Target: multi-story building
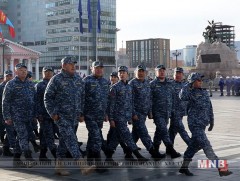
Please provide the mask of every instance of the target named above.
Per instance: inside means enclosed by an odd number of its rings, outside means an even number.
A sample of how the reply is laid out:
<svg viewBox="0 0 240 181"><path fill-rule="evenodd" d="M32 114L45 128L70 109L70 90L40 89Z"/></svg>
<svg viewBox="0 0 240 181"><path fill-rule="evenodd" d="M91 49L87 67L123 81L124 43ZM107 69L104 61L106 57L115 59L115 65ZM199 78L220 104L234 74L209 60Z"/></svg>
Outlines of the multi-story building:
<svg viewBox="0 0 240 181"><path fill-rule="evenodd" d="M83 73L88 74L90 70L90 65L92 61L99 60L103 62L106 66L105 70L107 78L115 66L115 49L116 27L116 0L100 0L101 12L100 20L101 26L101 32L97 33L97 25L98 21L97 16L97 4L98 0L91 0L92 29L89 33L88 26L88 21L87 0L82 0L83 35L79 31L79 15L78 8L79 0L36 0L29 2L29 0L15 0L8 2L8 9L12 9L8 13L13 22L16 33L16 38L13 40L43 53L40 58L40 70L47 65L52 66L56 69L60 69L60 60L64 57L70 55L75 56L78 61L78 68L80 68ZM33 65L33 72L34 70L34 63Z"/></svg>
<svg viewBox="0 0 240 181"><path fill-rule="evenodd" d="M91 62L97 60L102 61L106 66L105 70L107 78L112 71L115 66L115 45L116 23L116 0L101 0L101 33L98 33L97 28L98 19L97 16L97 4L98 0L91 0L92 29L89 33L88 25L88 21L87 0L82 0L82 8L83 30L83 34L80 34L79 29L79 17L78 6L79 0L46 0L46 18L47 47L46 52L44 56L41 61L47 64L51 64L54 66L59 66L59 63L62 58L68 55L76 56L78 60L81 67L81 71L88 75L89 71L89 67Z"/></svg>
<svg viewBox="0 0 240 181"><path fill-rule="evenodd" d="M158 64L162 64L166 66L167 67L169 67L170 53L170 40L168 39L157 38L155 39L151 39L135 40L127 41L126 44L126 53L129 57L130 61L130 67L134 68L135 67L140 64L144 64L145 66L149 68L153 68L157 66Z"/></svg>
<svg viewBox="0 0 240 181"><path fill-rule="evenodd" d="M196 53L197 45L188 45L184 48L183 49L183 55L184 65L188 67L194 67L196 64Z"/></svg>
<svg viewBox="0 0 240 181"><path fill-rule="evenodd" d="M16 34L16 36L14 39L10 38L10 40L17 42L22 45L27 46L32 49L42 52L44 52L46 48L46 26L45 5L45 0L35 0L30 2L29 0L9 0L8 3L8 13L7 13L9 18L12 22L14 26Z"/></svg>

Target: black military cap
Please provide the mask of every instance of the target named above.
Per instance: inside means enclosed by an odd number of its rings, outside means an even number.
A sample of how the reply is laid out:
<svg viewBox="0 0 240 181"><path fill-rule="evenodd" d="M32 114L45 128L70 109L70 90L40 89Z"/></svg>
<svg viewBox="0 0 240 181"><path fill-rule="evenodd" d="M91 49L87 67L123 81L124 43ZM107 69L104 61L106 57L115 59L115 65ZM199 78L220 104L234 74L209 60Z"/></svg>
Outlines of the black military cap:
<svg viewBox="0 0 240 181"><path fill-rule="evenodd" d="M163 65L159 65L155 67L155 70L159 70L162 69L166 70L165 66Z"/></svg>
<svg viewBox="0 0 240 181"><path fill-rule="evenodd" d="M192 72L188 77L188 82L191 83L195 82L197 80L203 80L201 79L205 76L201 74L196 72Z"/></svg>
<svg viewBox="0 0 240 181"><path fill-rule="evenodd" d="M146 71L146 66L144 65L138 65L136 68L137 71L140 70Z"/></svg>
<svg viewBox="0 0 240 181"><path fill-rule="evenodd" d="M44 73L46 71L53 71L53 68L50 66L47 66L43 67L43 69Z"/></svg>
<svg viewBox="0 0 240 181"><path fill-rule="evenodd" d="M104 67L103 63L99 61L95 61L92 63L92 67Z"/></svg>
<svg viewBox="0 0 240 181"><path fill-rule="evenodd" d="M179 72L183 73L183 68L180 67L176 67L174 70L174 72Z"/></svg>
<svg viewBox="0 0 240 181"><path fill-rule="evenodd" d="M65 57L61 60L62 65L63 64L76 64L77 62L75 59L75 57L69 56Z"/></svg>
<svg viewBox="0 0 240 181"><path fill-rule="evenodd" d="M123 71L124 71L128 72L128 68L125 66L122 66L118 67L118 72Z"/></svg>
<svg viewBox="0 0 240 181"><path fill-rule="evenodd" d="M26 68L28 67L26 65L22 63L18 63L17 65L16 63L15 69L19 69L23 67Z"/></svg>
<svg viewBox="0 0 240 181"><path fill-rule="evenodd" d="M4 76L8 75L12 75L14 73L10 70L6 70L4 73Z"/></svg>
<svg viewBox="0 0 240 181"><path fill-rule="evenodd" d="M32 78L32 72L30 71L28 71L27 76L27 78Z"/></svg>
<svg viewBox="0 0 240 181"><path fill-rule="evenodd" d="M113 72L109 75L112 76L116 76L117 78L118 74L117 72Z"/></svg>

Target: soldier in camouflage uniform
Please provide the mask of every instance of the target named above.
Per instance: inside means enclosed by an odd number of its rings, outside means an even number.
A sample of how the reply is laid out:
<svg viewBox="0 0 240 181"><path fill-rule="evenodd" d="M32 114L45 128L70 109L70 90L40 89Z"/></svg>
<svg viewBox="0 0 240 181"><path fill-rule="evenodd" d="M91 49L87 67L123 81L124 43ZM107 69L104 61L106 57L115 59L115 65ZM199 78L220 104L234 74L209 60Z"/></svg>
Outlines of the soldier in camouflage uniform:
<svg viewBox="0 0 240 181"><path fill-rule="evenodd" d="M80 166L82 174L87 174L93 171L94 167L84 169L82 164L85 162L81 158L80 150L78 144L77 137L75 133L75 128L76 122L82 121L84 102L85 91L84 90L84 84L80 76L75 73L76 68L75 66L76 62L74 57L64 57L61 61L62 65L62 69L60 73L51 78L49 82L45 91L44 98L44 102L46 109L48 113L58 126L60 134L59 140L59 144L57 150L57 158L55 172L60 175L65 176L71 174L67 171L62 168L62 162L63 158L65 158L67 150L70 152L73 158Z"/></svg>
<svg viewBox="0 0 240 181"><path fill-rule="evenodd" d="M156 126L156 129L153 141L156 150L159 150L159 147L161 143L161 141L163 141L169 154L170 154L171 158L176 158L181 156L181 154L177 152L176 152L170 139L167 126L169 117L174 110L174 106L173 105L175 96L174 89L172 83L168 80L166 79L165 74L165 68L163 65L159 65L155 68L156 77L152 82L151 80L150 84L152 95L152 110L154 122Z"/></svg>
<svg viewBox="0 0 240 181"><path fill-rule="evenodd" d="M138 117L135 113L134 115L133 104L133 95L132 88L128 83L127 78L128 80L128 68L125 66L120 66L118 69L118 76L120 80L120 81L113 85L110 90L109 103L109 118L110 124L112 127L116 127L117 130L120 135L121 139L124 140L127 145L131 150L140 162L141 161L147 161L147 159L142 156L138 151L138 147L137 147L127 126L127 122L130 120L138 121ZM115 145L113 144L109 144L109 149L115 150L117 145L118 145L118 140L116 140Z"/></svg>
<svg viewBox="0 0 240 181"><path fill-rule="evenodd" d="M189 83L182 88L179 95L180 99L184 101L188 101L188 125L190 130L192 134L191 140L184 154L184 161L181 168L180 168L179 172L184 174L188 176L193 176L193 174L189 171L188 167L190 162L195 154L195 153L199 151L199 148L203 149L203 150L209 160L218 160L218 158L214 152L205 132L206 126L210 125L207 131L212 131L214 124L214 118L212 106L211 101L208 95L207 91L201 88L202 84L202 77L204 76L198 73L194 72L189 75L188 80ZM225 176L229 175L233 172L228 171L227 168L219 169L219 176Z"/></svg>
<svg viewBox="0 0 240 181"><path fill-rule="evenodd" d="M42 73L43 75L43 80L41 81L35 85L37 101L36 106L37 104L37 116L40 126L40 140L41 148L39 158L40 161L51 161L47 158L46 154L47 152L47 148L49 148L49 149L56 160L56 146L54 142L55 141L54 136L53 129L53 125L52 123L53 121L47 112L44 105L44 93L46 88L49 81L53 76L53 71L52 67L43 67Z"/></svg>
<svg viewBox="0 0 240 181"><path fill-rule="evenodd" d="M15 149L16 141L16 134L13 125L9 125L5 124L4 120L3 119L2 110L2 106L0 106L0 124L2 128L2 133L6 128L6 136L4 141L3 142L3 156L13 156L9 148L12 147L14 149ZM4 73L4 80L0 85L0 100L2 100L2 96L4 88L7 82L11 80L13 77L13 72L10 70L6 70Z"/></svg>
<svg viewBox="0 0 240 181"><path fill-rule="evenodd" d="M96 164L99 161L101 161L101 156L100 152L103 147L103 138L101 129L102 129L104 121L107 121L107 107L109 88L108 80L103 77L104 70L104 66L102 62L98 61L93 61L91 68L92 74L84 78L83 80L85 83L85 93L86 93L85 97L84 118L88 132L87 151L87 155L88 161L93 161L94 159ZM105 172L107 169L96 169L100 172Z"/></svg>
<svg viewBox="0 0 240 181"><path fill-rule="evenodd" d="M27 73L27 68L24 64L20 63L15 66L16 74L15 78L9 81L6 85L4 89L2 101L3 115L6 125L10 125L14 124L14 127L17 133L17 141L16 148L14 154L14 164L20 161L20 156L23 151L25 157L30 163L31 166L34 162L34 161L31 155L31 151L29 148L29 133L33 132L31 124L35 117L35 102L36 94L34 86L31 82L26 79Z"/></svg>
<svg viewBox="0 0 240 181"><path fill-rule="evenodd" d="M35 140L36 138L39 139L38 126L38 122L37 121L33 121L32 124L33 129L34 133L35 134L30 135L33 137L31 138L29 139L31 140ZM32 82L34 83L32 84L36 84L33 82L33 73L30 71L28 71L27 75L27 79ZM32 143L36 150L36 146L37 147L35 143ZM40 150L40 147L39 148Z"/></svg>
<svg viewBox="0 0 240 181"><path fill-rule="evenodd" d="M184 85L186 83L182 82L183 74L183 69L180 67L178 67L174 69L174 77L173 86L175 91L174 108L175 111L173 112L172 113L170 121L169 133L170 139L174 145L174 140L177 133L179 133L184 142L188 145L190 141L190 138L187 132L186 131L182 121L183 117L184 116L186 115L187 107L187 102L185 101L181 101L179 98L179 93L181 89ZM168 154L168 150L166 150L167 155Z"/></svg>
<svg viewBox="0 0 240 181"><path fill-rule="evenodd" d="M154 146L145 124L146 118L148 114L150 119L152 119L152 111L151 94L151 90L150 86L149 81L145 79L146 77L146 67L143 65L138 65L135 71L135 74L136 78L132 79L129 83L129 85L131 85L133 92L133 99L134 105L133 109L134 115L137 115L137 119L132 121L133 126L132 131L133 140L136 142L140 138L146 148L155 160L159 160L165 156L161 154L160 155L159 150L156 150Z"/></svg>

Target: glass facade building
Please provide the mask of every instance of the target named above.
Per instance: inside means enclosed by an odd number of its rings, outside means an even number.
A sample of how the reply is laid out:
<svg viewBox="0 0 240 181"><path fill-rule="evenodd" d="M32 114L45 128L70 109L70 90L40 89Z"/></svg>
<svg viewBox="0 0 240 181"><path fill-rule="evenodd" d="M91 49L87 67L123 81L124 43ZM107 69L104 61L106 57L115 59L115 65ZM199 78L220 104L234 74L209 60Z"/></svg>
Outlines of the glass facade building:
<svg viewBox="0 0 240 181"><path fill-rule="evenodd" d="M107 77L115 66L115 45L116 23L116 0L101 0L101 14L100 18L101 28L101 33L97 33L97 4L98 0L91 0L92 29L89 33L88 25L88 21L87 0L82 0L83 35L79 31L79 17L78 6L79 0L46 0L46 38L47 44L46 51L40 62L47 64L52 64L52 66L59 66L62 58L68 55L75 56L81 67L81 71L88 75L91 62L97 60L102 61L107 66L106 75Z"/></svg>
<svg viewBox="0 0 240 181"><path fill-rule="evenodd" d="M197 45L187 45L189 46L185 46L187 47L183 49L183 55L184 65L190 67L194 67L196 64L196 53Z"/></svg>
<svg viewBox="0 0 240 181"><path fill-rule="evenodd" d="M60 61L63 57L70 55L75 56L78 61L78 69L81 65L81 72L88 74L91 62L97 60L102 61L106 66L106 78L111 73L115 66L115 49L116 27L116 0L100 0L101 10L100 22L101 24L101 33L97 33L97 4L98 0L90 0L91 4L92 26L93 27L91 32L88 31L88 21L87 0L82 0L82 9L83 13L82 17L83 21L83 35L79 31L79 15L78 8L79 0L33 0L29 4L30 0L15 0L13 1L9 0L7 8L12 11L8 11L9 17L12 21L14 25L16 33L16 38L11 40L18 42L43 53L40 58L40 68L47 65L55 67L55 69L60 69L61 64Z"/></svg>

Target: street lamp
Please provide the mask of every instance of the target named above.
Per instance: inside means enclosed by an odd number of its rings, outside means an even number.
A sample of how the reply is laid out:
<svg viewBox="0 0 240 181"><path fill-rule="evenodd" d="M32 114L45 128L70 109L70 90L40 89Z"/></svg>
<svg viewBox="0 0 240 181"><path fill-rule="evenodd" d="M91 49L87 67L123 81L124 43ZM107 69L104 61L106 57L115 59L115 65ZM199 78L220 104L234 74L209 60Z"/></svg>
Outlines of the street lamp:
<svg viewBox="0 0 240 181"><path fill-rule="evenodd" d="M181 52L178 52L177 50L171 54L174 54L172 55L176 57L176 68L178 66L177 63L177 57L181 55Z"/></svg>
<svg viewBox="0 0 240 181"><path fill-rule="evenodd" d="M118 55L117 50L118 52L117 47L117 32L121 30L119 28L115 28L115 62L116 60L115 64L116 63L115 67L116 65L116 69L117 71L118 63Z"/></svg>

